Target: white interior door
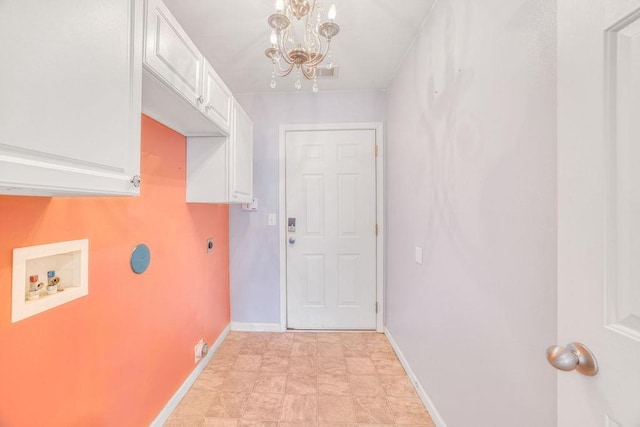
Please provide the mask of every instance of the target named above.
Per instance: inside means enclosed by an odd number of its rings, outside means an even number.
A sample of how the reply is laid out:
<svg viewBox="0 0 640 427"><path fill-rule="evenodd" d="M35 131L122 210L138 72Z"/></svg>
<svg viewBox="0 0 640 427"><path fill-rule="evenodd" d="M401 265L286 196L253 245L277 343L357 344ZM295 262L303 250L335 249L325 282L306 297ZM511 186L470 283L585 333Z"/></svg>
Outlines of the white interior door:
<svg viewBox="0 0 640 427"><path fill-rule="evenodd" d="M287 327L295 329L376 329L376 185L375 130L324 130L320 131L287 131L285 139L286 169L287 265Z"/></svg>
<svg viewBox="0 0 640 427"><path fill-rule="evenodd" d="M574 371L558 373L558 426L618 426L631 427L640 426L640 0L635 0L558 1L558 145L558 287L558 339L561 346L577 340L590 348L599 363L599 373L593 377L583 376Z"/></svg>

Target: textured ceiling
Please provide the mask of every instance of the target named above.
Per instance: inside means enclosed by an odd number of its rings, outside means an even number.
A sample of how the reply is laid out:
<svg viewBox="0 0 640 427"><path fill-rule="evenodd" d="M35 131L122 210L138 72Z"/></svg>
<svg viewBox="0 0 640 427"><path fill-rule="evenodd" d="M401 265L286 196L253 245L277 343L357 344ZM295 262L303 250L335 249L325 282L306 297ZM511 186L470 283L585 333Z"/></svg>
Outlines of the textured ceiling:
<svg viewBox="0 0 640 427"><path fill-rule="evenodd" d="M269 45L270 28L266 20L275 7L275 0L163 0L194 42L234 93L253 93L283 91L295 91L294 84L296 79L293 75L279 79L276 90L270 88L271 62L263 53ZM338 79L330 80L319 80L320 90L377 90L386 89L396 69L414 38L435 0L325 0L324 5L326 11L332 2L337 6L336 22L341 26L341 33L332 40L333 63L340 67ZM311 91L311 82L303 80L303 91Z"/></svg>

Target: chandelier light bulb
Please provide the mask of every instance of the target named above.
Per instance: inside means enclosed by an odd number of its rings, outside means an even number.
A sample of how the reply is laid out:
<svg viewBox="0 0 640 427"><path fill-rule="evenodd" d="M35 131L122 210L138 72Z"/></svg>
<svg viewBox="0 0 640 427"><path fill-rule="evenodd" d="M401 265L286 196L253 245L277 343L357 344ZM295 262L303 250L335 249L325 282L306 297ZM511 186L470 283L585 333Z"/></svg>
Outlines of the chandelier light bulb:
<svg viewBox="0 0 640 427"><path fill-rule="evenodd" d="M328 13L328 17L329 21L334 21L336 17L336 8L335 4L332 4L330 8Z"/></svg>
<svg viewBox="0 0 640 427"><path fill-rule="evenodd" d="M278 39L277 35L275 31L276 30L272 31L270 37L270 41L273 46L277 45Z"/></svg>
<svg viewBox="0 0 640 427"><path fill-rule="evenodd" d="M276 12L282 12L284 8L284 0L277 0L276 3Z"/></svg>

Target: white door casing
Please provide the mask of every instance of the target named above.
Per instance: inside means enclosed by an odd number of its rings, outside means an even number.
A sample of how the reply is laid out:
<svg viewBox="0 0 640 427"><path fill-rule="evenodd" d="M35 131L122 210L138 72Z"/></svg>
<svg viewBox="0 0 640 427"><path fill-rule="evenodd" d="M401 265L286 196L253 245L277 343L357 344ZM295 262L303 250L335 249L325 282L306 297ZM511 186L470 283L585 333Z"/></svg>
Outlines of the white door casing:
<svg viewBox="0 0 640 427"><path fill-rule="evenodd" d="M382 156L375 155L377 141L380 151L382 128L380 124L339 124L341 125L281 126L281 201L280 205L281 251L281 328L310 329L382 329L382 184ZM288 232L288 220L291 216L296 218L296 232ZM291 236L295 239L294 245L287 242ZM380 231L376 237L376 220Z"/></svg>
<svg viewBox="0 0 640 427"><path fill-rule="evenodd" d="M597 358L601 371L593 378L573 372L558 372L558 426L640 426L640 290L640 141L640 0L593 0L588 2L558 2L558 339L560 346L575 341L585 344Z"/></svg>

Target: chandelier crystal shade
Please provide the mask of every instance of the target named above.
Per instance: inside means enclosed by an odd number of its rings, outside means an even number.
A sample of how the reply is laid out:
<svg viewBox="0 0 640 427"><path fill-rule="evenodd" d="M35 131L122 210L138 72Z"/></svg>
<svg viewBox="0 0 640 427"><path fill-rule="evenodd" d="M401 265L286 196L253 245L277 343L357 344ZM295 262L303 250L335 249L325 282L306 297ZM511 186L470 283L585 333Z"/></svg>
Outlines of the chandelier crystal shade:
<svg viewBox="0 0 640 427"><path fill-rule="evenodd" d="M339 33L340 27L334 22L336 15L336 8L333 4L328 12L325 20L323 20L323 6L315 0L277 0L275 13L271 14L267 20L273 30L270 37L271 47L264 52L271 59L273 68L272 74L271 87L276 88L276 77L286 77L295 70L297 74L295 85L296 89L301 89L301 76L308 80L313 80L313 91L318 92L317 80L318 74L317 66L327 59L327 69L332 69L330 46L332 38ZM296 30L302 34L296 34Z"/></svg>

